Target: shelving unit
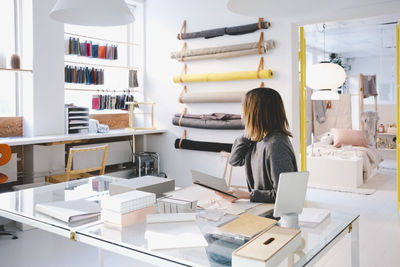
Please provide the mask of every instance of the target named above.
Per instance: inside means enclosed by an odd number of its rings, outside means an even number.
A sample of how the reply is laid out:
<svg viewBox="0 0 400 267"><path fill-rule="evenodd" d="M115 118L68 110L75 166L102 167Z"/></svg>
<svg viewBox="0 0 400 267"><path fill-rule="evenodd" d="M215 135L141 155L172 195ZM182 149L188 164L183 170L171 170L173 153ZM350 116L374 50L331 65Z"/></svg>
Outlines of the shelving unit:
<svg viewBox="0 0 400 267"><path fill-rule="evenodd" d="M87 108L72 106L66 106L65 110L66 118L66 122L65 120L66 126L65 125L66 132L67 134L74 133L88 133L89 131L89 109Z"/></svg>
<svg viewBox="0 0 400 267"><path fill-rule="evenodd" d="M99 38L91 36L84 35L73 33L68 32L64 32L65 35L73 36L77 37L90 39L100 41L113 43L117 44L128 45L139 46L139 44L130 42L125 42L114 40Z"/></svg>
<svg viewBox="0 0 400 267"><path fill-rule="evenodd" d="M16 72L26 72L33 73L33 70L29 69L18 69L4 68L0 68L0 71Z"/></svg>

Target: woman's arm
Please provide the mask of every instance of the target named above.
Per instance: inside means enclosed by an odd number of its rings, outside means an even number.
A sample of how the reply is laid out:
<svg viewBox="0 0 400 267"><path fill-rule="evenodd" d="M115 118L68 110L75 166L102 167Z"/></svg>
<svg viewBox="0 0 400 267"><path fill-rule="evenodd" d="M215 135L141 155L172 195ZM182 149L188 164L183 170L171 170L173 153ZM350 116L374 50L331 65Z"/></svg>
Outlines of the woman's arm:
<svg viewBox="0 0 400 267"><path fill-rule="evenodd" d="M236 139L232 147L231 154L229 162L232 166L243 166L245 163L245 158L246 154L250 151L253 142L249 139L243 136Z"/></svg>
<svg viewBox="0 0 400 267"><path fill-rule="evenodd" d="M265 161L266 167L270 177L272 184L273 189L269 190L253 190L250 196L250 201L255 202L274 203L275 202L278 185L279 181L279 177L281 173L297 171L297 166L294 165L295 160L293 154L291 150L282 146L278 144L275 144L270 147L269 152L269 156L266 156ZM268 179L268 177L264 177L264 179Z"/></svg>

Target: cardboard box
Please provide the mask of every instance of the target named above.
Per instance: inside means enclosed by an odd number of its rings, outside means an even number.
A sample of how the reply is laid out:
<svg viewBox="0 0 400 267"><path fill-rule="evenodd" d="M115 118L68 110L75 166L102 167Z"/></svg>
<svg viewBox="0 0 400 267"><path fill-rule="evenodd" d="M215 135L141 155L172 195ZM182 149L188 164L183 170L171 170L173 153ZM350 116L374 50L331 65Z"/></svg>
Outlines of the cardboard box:
<svg viewBox="0 0 400 267"><path fill-rule="evenodd" d="M153 176L141 176L143 177L134 178L123 181L110 184L109 190L109 194L112 196L118 194L124 193L130 191L137 190L156 194L158 197L167 192L175 190L175 183L173 179L157 177Z"/></svg>

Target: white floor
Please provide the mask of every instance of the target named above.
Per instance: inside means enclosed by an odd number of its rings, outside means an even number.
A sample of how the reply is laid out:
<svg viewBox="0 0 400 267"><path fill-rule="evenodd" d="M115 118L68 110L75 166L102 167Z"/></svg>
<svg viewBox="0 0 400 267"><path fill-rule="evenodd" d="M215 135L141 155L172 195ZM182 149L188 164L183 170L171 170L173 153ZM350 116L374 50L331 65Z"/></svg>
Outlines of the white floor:
<svg viewBox="0 0 400 267"><path fill-rule="evenodd" d="M378 176L374 177L370 184L378 189L373 195L364 195L312 189L308 190L307 200L310 205L350 213L360 213L360 259L362 267L377 266L400 266L400 216L396 210L396 193L395 188L396 184L395 169L382 169ZM0 267L15 267L36 266L45 267L64 266L85 267L98 266L97 259L98 255L96 248L85 245L36 229L18 233L20 239L14 241L0 236ZM341 267L350 266L350 238L345 238L323 257L317 265L319 267ZM146 266L127 258L112 253L104 252L105 266L117 267L122 266Z"/></svg>

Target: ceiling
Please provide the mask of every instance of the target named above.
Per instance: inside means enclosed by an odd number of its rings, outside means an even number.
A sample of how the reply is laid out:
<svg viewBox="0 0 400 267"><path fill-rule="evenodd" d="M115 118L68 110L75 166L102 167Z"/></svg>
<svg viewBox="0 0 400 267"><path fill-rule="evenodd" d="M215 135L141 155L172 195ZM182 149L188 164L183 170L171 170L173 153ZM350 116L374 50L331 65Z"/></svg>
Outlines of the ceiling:
<svg viewBox="0 0 400 267"><path fill-rule="evenodd" d="M356 57L385 56L390 56L395 55L396 27L397 16L387 16L383 17L377 17L366 19L351 20L336 22L326 23L325 44L325 48L326 52L338 53L343 57L351 58ZM307 46L323 51L324 47L323 23L304 26Z"/></svg>
<svg viewBox="0 0 400 267"><path fill-rule="evenodd" d="M333 1L329 0L228 0L227 5L228 9L235 13L248 16L256 17L263 17L269 19L283 19L300 24L304 24L325 21L335 21L356 18L395 14L399 14L400 10L400 0L337 0Z"/></svg>

